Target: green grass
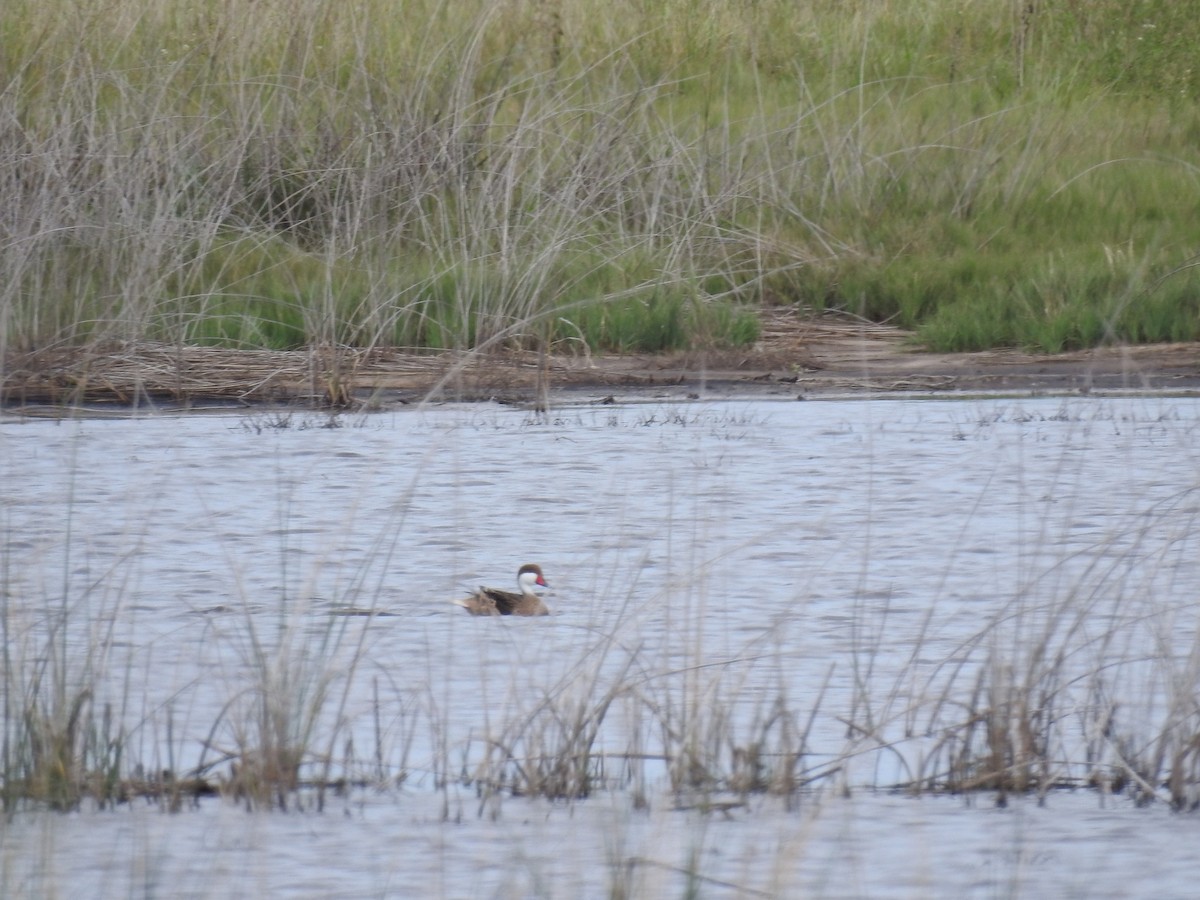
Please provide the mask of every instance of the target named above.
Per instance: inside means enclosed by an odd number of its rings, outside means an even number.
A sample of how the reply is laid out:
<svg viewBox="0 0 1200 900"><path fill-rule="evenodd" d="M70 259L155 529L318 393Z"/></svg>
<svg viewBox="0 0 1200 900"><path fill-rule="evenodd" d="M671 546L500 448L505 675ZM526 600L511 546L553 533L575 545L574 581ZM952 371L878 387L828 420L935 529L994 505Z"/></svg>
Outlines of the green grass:
<svg viewBox="0 0 1200 900"><path fill-rule="evenodd" d="M1171 1L972 5L931 0L897 6L870 2L623 2L598 9L594 0L411 2L400 16L383 0L263 0L248 2L118 0L104 5L12 0L0 16L0 346L76 345L116 339L284 348L318 344L468 348L497 342L624 351L746 344L757 337L751 311L766 302L841 309L913 328L928 346L949 350L1020 344L1050 350L1115 341L1193 340L1199 335L1193 262L1200 253L1199 67L1200 19Z"/></svg>

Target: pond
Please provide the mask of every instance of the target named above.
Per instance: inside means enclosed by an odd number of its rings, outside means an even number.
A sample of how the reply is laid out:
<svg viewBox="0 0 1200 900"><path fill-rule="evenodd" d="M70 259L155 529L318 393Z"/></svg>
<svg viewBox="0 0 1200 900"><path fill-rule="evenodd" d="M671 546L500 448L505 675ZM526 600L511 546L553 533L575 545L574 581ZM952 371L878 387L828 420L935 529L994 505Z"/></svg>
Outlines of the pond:
<svg viewBox="0 0 1200 900"><path fill-rule="evenodd" d="M48 719L86 709L92 757L117 756L123 773L197 776L227 787L295 749L302 783L338 786L255 796L252 788L185 803L176 815L148 799L101 809L86 801L68 813L23 807L5 824L0 880L5 895L573 897L590 896L1188 896L1200 819L1182 812L1197 798L1200 666L1197 623L1200 401L1188 397L1082 397L683 402L561 406L546 416L499 405L450 405L359 417L277 412L4 423L0 433L7 748L29 727L22 704ZM548 618L472 618L451 602L484 584L514 591L518 565L539 562L548 581Z"/></svg>

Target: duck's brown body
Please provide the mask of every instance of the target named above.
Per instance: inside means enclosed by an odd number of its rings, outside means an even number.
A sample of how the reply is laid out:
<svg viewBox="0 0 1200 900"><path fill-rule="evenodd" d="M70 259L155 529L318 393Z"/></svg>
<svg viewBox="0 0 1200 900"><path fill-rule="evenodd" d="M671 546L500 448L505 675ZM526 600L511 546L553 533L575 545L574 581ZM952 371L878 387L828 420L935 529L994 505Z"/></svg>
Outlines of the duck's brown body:
<svg viewBox="0 0 1200 900"><path fill-rule="evenodd" d="M472 615L481 616L513 615L520 616L538 616L549 615L550 611L533 589L533 585L548 586L540 569L536 564L527 564L518 571L518 583L521 588L520 594L492 588L482 587L469 597L453 601Z"/></svg>
<svg viewBox="0 0 1200 900"><path fill-rule="evenodd" d="M532 616L549 615L549 610L540 598L531 594L520 594L482 587L476 593L467 598L456 602L473 615L505 615Z"/></svg>

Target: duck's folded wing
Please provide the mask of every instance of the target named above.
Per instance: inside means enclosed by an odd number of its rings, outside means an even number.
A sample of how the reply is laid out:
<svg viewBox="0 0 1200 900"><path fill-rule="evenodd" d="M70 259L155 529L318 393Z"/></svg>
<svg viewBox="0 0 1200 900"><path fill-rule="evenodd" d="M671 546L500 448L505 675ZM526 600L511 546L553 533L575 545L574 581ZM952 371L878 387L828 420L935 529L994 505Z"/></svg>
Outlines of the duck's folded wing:
<svg viewBox="0 0 1200 900"><path fill-rule="evenodd" d="M521 595L500 590L481 587L478 596L487 600L500 615L511 615L521 599Z"/></svg>

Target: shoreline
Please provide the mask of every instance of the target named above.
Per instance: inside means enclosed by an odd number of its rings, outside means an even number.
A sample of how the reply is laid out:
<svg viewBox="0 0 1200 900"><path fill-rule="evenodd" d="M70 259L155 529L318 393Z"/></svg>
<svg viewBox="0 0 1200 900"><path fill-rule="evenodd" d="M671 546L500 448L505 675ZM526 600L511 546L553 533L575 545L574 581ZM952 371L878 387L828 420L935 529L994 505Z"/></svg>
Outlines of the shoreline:
<svg viewBox="0 0 1200 900"><path fill-rule="evenodd" d="M384 349L315 348L288 352L144 344L7 354L0 382L3 409L8 414L86 413L107 410L158 409L177 411L269 407L320 409L381 410L428 402L498 402L541 408L595 394L591 402L619 402L649 398L686 400L776 396L787 399L877 397L881 395L1046 394L1133 392L1200 395L1200 344L1125 345L1049 355L1000 350L950 354L931 353L914 346L907 331L833 316L805 317L784 309L763 312L763 337L753 348L656 354L540 357L535 351L437 353Z"/></svg>

